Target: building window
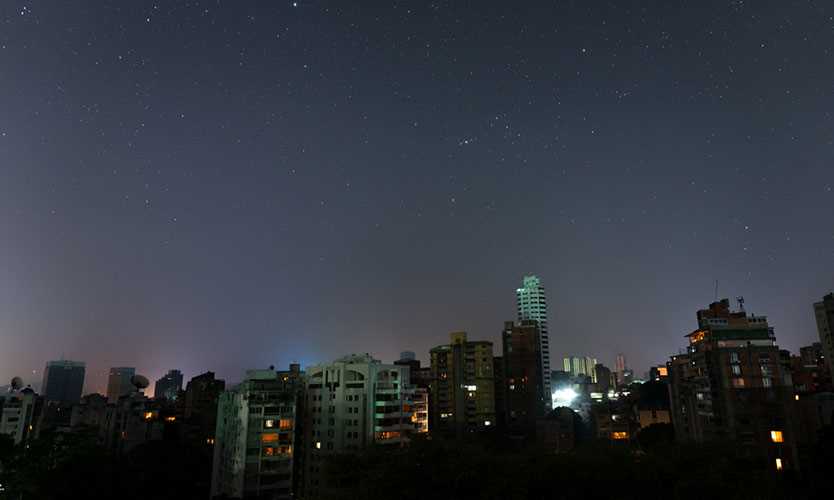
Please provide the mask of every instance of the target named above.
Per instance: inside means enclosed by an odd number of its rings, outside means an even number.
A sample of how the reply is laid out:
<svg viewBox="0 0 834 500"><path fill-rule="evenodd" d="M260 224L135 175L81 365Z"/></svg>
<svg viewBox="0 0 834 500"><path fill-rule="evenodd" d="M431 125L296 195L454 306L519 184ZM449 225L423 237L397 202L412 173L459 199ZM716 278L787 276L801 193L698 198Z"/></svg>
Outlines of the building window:
<svg viewBox="0 0 834 500"><path fill-rule="evenodd" d="M732 365L731 367L733 375L738 376L742 375L741 374L741 369L740 365Z"/></svg>
<svg viewBox="0 0 834 500"><path fill-rule="evenodd" d="M768 388L770 388L772 385L772 379L767 377L765 377L762 379L762 383L763 387Z"/></svg>
<svg viewBox="0 0 834 500"><path fill-rule="evenodd" d="M770 433L771 439L773 443L782 443L784 442L783 435L782 431L775 430L771 430Z"/></svg>
<svg viewBox="0 0 834 500"><path fill-rule="evenodd" d="M776 458L775 461L776 469L777 471L781 471L783 468L782 458Z"/></svg>
<svg viewBox="0 0 834 500"><path fill-rule="evenodd" d="M734 388L741 388L745 387L744 379L742 378L734 378L732 382Z"/></svg>
<svg viewBox="0 0 834 500"><path fill-rule="evenodd" d="M273 428L274 426L274 420L270 419L264 421L264 428Z"/></svg>

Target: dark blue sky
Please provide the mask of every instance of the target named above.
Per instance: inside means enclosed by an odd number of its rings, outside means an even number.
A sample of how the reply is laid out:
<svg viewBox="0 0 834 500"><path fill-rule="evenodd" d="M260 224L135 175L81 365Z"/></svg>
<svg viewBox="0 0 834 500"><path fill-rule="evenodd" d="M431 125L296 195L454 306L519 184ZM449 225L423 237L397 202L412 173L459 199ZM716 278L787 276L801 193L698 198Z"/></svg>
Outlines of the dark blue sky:
<svg viewBox="0 0 834 500"><path fill-rule="evenodd" d="M0 381L19 374L37 383L46 360L62 356L89 362L89 390L101 390L107 366L133 365L153 379L173 367L190 376L209 368L234 381L248 367L318 362L349 352L370 352L388 361L405 349L424 357L454 329L497 342L503 321L514 317L514 290L525 273L538 273L549 290L554 367L567 354L592 355L610 366L620 350L640 372L681 348L698 309L713 299L716 278L721 296L744 295L749 311L770 316L780 344L793 350L817 338L811 304L834 287L834 5L825 1L311 1L5 1L0 10Z"/></svg>

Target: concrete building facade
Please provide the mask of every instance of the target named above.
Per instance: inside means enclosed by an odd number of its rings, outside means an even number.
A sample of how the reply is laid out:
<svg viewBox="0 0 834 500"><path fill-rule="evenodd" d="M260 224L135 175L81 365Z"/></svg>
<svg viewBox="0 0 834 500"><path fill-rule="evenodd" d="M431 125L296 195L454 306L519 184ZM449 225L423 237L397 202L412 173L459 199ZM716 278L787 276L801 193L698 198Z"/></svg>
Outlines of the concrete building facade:
<svg viewBox="0 0 834 500"><path fill-rule="evenodd" d="M792 407L794 396L789 374L784 372L773 330L768 324L766 317L749 315L743 311L730 312L729 300L725 299L697 312L698 328L686 336L689 343L686 354L674 355L667 364L672 418L677 440L681 442L729 441L737 443L740 451L752 457L765 458L777 469L796 468L796 437Z"/></svg>
<svg viewBox="0 0 834 500"><path fill-rule="evenodd" d="M492 343L487 341L468 341L466 332L452 332L450 336L450 344L438 346L430 350L432 378L430 410L431 414L432 432L460 435L485 429L496 424L495 405L495 390L493 348Z"/></svg>

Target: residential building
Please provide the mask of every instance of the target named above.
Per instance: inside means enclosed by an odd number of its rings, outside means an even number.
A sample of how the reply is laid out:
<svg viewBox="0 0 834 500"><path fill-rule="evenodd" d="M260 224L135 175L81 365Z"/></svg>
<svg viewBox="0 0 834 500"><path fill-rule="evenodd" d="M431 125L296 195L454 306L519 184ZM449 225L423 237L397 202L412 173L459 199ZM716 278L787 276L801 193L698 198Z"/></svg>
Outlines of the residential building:
<svg viewBox="0 0 834 500"><path fill-rule="evenodd" d="M85 363L81 362L65 360L47 362L43 375L43 381L41 389L41 393L47 402L54 402L68 404L79 403L83 389L85 374Z"/></svg>
<svg viewBox="0 0 834 500"><path fill-rule="evenodd" d="M503 364L500 378L504 384L496 389L496 400L502 400L505 414L499 419L512 434L533 436L536 429L536 420L545 416L552 406L552 396L544 399L542 389L544 382L542 368L538 321L524 320L519 324L509 321L505 323L502 333L503 354L502 358Z"/></svg>
<svg viewBox="0 0 834 500"><path fill-rule="evenodd" d="M28 387L22 390L0 395L0 433L12 437L15 444L20 444L36 434L35 426L38 421L43 404L43 398L39 397L32 389Z"/></svg>
<svg viewBox="0 0 834 500"><path fill-rule="evenodd" d="M229 390L221 393L219 397L215 437L211 494L212 498L225 495L225 498L256 498L260 500L280 500L293 498L294 460L298 414L297 401L301 380L290 376L295 373L302 375L297 368L288 372L277 372L273 369L263 370L248 370L243 382Z"/></svg>
<svg viewBox="0 0 834 500"><path fill-rule="evenodd" d="M433 431L460 436L467 433L482 430L495 424L495 398L493 350L493 343L486 341L467 341L467 334L463 332L452 332L450 336L450 344L438 346L430 350L432 378L430 410Z"/></svg>
<svg viewBox="0 0 834 500"><path fill-rule="evenodd" d="M169 401L173 401L177 399L182 388L183 380L183 374L178 370L174 369L168 371L166 375L157 380L154 387L154 399L164 399Z"/></svg>
<svg viewBox="0 0 834 500"><path fill-rule="evenodd" d="M357 452L373 444L401 446L408 442L414 431L413 412L413 388L410 384L408 367L402 365L384 364L367 354L355 354L340 358L330 363L307 367L305 406L303 423L305 448L302 490L299 496L306 499L317 499L333 493L340 483L340 470L327 470L325 458L332 454Z"/></svg>
<svg viewBox="0 0 834 500"><path fill-rule="evenodd" d="M70 422L70 428L77 428L82 427L99 428L105 419L107 404L107 400L105 396L95 393L82 396L80 403L72 407Z"/></svg>
<svg viewBox="0 0 834 500"><path fill-rule="evenodd" d="M571 356L573 357L565 357L563 360L564 371L568 372L574 377L590 377L592 383L597 383L597 377L595 368L597 364L596 358Z"/></svg>
<svg viewBox="0 0 834 500"><path fill-rule="evenodd" d="M214 372L209 371L192 378L186 385L183 410L183 424L184 440L193 443L209 443L213 441L217 424L216 420L219 396L225 388L225 380L216 379Z"/></svg>
<svg viewBox="0 0 834 500"><path fill-rule="evenodd" d="M133 386L131 380L135 373L135 368L131 367L115 367L110 369L107 388L107 396L108 402L115 403L123 396L129 395L133 390Z"/></svg>
<svg viewBox="0 0 834 500"><path fill-rule="evenodd" d="M568 407L560 407L552 410L548 415L536 420L536 441L548 451L554 453L563 453L572 451L576 445L577 435L577 427L581 425L581 419L579 415Z"/></svg>
<svg viewBox="0 0 834 500"><path fill-rule="evenodd" d="M830 374L834 377L834 293L829 293L823 297L823 300L814 304L814 309L822 351Z"/></svg>
<svg viewBox="0 0 834 500"><path fill-rule="evenodd" d="M794 397L789 375L785 376L773 330L763 316L748 315L745 311L730 312L729 300L725 299L697 312L698 328L686 336L689 343L686 353L674 356L667 363L673 424L678 442L731 441L737 443L740 451L746 455L767 459L777 469L797 467L794 424L791 404Z"/></svg>
<svg viewBox="0 0 834 500"><path fill-rule="evenodd" d="M409 367L410 377L411 384L417 387L428 389L431 383L431 371L430 367L421 367L421 363L419 359L416 359L415 353L410 351L405 351L400 354L400 359L393 362L395 364Z"/></svg>
<svg viewBox="0 0 834 500"><path fill-rule="evenodd" d="M804 366L817 366L825 363L825 357L821 342L815 342L808 346L800 347L800 356L801 361Z"/></svg>
<svg viewBox="0 0 834 500"><path fill-rule="evenodd" d="M538 322L541 359L541 374L551 373L550 349L547 304L545 289L542 285L540 280L536 275L523 276L522 286L516 290L517 316L518 321L532 320ZM549 401L552 396L549 377L544 376L542 387L542 400Z"/></svg>
<svg viewBox="0 0 834 500"><path fill-rule="evenodd" d="M597 363L594 367L595 378L596 382L596 392L600 393L605 397L607 397L609 392L615 388L614 374L605 365Z"/></svg>

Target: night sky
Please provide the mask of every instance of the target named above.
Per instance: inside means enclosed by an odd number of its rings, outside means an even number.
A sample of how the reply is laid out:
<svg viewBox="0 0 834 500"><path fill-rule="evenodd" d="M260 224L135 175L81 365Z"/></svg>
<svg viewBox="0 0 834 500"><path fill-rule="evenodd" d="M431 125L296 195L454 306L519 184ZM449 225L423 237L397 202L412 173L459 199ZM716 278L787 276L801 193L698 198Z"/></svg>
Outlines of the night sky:
<svg viewBox="0 0 834 500"><path fill-rule="evenodd" d="M0 1L0 384L15 374L39 386L44 363L63 356L88 362L88 391L101 390L109 366L134 366L153 380L170 368L180 368L187 378L209 369L234 382L246 368L325 361L350 352L369 352L388 362L409 349L425 360L430 347L447 341L449 331L464 329L474 338L498 341L504 321L515 317L515 291L525 273L539 274L548 290L554 369L567 354L595 356L610 367L621 350L639 374L677 352L695 325L695 311L716 297L745 296L748 311L768 316L781 346L794 350L817 339L812 303L834 288L834 10L829 0L324 1L33 1Z"/></svg>

